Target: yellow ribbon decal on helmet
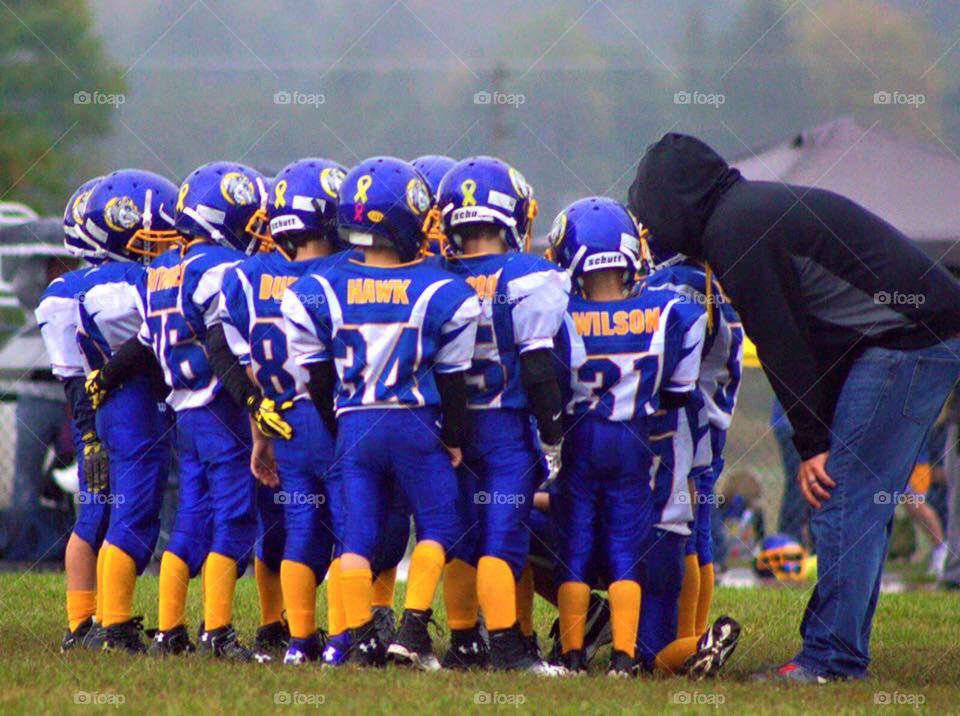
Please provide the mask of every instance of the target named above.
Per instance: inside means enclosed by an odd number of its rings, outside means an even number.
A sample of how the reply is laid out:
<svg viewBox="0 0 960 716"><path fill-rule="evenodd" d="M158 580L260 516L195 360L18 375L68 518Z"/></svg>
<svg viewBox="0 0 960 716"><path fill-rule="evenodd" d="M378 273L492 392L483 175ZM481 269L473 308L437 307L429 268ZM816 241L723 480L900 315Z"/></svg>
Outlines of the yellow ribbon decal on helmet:
<svg viewBox="0 0 960 716"><path fill-rule="evenodd" d="M286 203L285 198L285 192L288 185L286 180L279 180L275 186L275 193L274 208L280 208L285 207Z"/></svg>
<svg viewBox="0 0 960 716"><path fill-rule="evenodd" d="M175 210L178 212L182 212L184 208L185 197L189 191L189 184L185 182L181 186L178 193L178 196Z"/></svg>
<svg viewBox="0 0 960 716"><path fill-rule="evenodd" d="M357 190L353 198L355 202L360 202L365 203L368 201L367 192L373 182L371 175L364 175L357 181Z"/></svg>
<svg viewBox="0 0 960 716"><path fill-rule="evenodd" d="M462 206L476 206L477 202L474 195L476 188L476 182L470 178L461 183L461 190L464 196Z"/></svg>

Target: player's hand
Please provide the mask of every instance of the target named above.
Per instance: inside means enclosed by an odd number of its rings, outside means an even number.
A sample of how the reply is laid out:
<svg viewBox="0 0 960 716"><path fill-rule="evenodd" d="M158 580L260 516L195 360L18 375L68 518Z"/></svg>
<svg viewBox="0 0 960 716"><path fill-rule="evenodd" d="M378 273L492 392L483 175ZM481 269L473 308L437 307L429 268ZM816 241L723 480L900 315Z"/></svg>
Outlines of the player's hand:
<svg viewBox="0 0 960 716"><path fill-rule="evenodd" d="M541 489L547 489L552 482L555 481L562 467L562 440L553 445L546 444L541 441L540 448L546 461L548 469L548 476L541 487Z"/></svg>
<svg viewBox="0 0 960 716"><path fill-rule="evenodd" d="M283 418L281 412L274 400L262 396L258 398L252 396L248 401L248 409L257 427L263 436L270 438L278 438L289 441L293 435L293 429ZM285 403L283 408L289 407L290 403Z"/></svg>
<svg viewBox="0 0 960 716"><path fill-rule="evenodd" d="M95 432L88 432L82 436L83 444L83 472L87 489L92 493L99 493L107 491L109 487L109 459L108 454Z"/></svg>
<svg viewBox="0 0 960 716"><path fill-rule="evenodd" d="M257 480L266 486L273 488L279 486L279 479L272 440L258 436L254 441L250 465L251 471Z"/></svg>
<svg viewBox="0 0 960 716"><path fill-rule="evenodd" d="M816 509L820 508L825 501L831 498L829 489L836 488L836 484L826 471L825 466L830 452L823 452L806 460L801 463L797 478L804 497L808 503Z"/></svg>
<svg viewBox="0 0 960 716"><path fill-rule="evenodd" d="M458 447L454 447L444 446L449 454L451 459L451 463L452 467L457 468L463 463L462 449Z"/></svg>
<svg viewBox="0 0 960 716"><path fill-rule="evenodd" d="M108 394L107 389L104 387L100 377L100 370L98 369L91 372L87 378L84 387L86 394L90 398L91 404L94 410L98 409L104 402Z"/></svg>

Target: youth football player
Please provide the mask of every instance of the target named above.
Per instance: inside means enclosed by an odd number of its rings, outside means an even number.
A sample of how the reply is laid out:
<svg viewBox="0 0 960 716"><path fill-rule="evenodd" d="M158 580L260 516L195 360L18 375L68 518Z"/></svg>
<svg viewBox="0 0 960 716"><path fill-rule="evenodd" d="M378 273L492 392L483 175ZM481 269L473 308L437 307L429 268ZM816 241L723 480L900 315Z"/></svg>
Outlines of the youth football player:
<svg viewBox="0 0 960 716"><path fill-rule="evenodd" d="M439 208L447 245L445 268L461 277L476 290L482 310L472 364L467 376L470 416L463 465L458 469L459 509L466 534L457 543L445 576L445 597L451 629L451 646L444 665L461 668L483 664L484 644L477 630L477 603L482 609L489 634L490 663L499 670L527 669L546 676L559 674L533 651L523 633L518 622L517 593L529 549L529 530L524 526L539 478L537 444L529 418L535 416L541 450L556 457L561 452L563 404L553 364L554 338L565 318L571 280L553 263L524 252L530 241L536 206L529 184L517 170L497 158L480 156L462 160L446 172L440 186Z"/></svg>
<svg viewBox="0 0 960 716"><path fill-rule="evenodd" d="M310 370L310 387L322 416L336 410L338 459L343 500L342 555L340 559L340 588L351 638L350 661L361 665L381 665L387 656L398 663L429 669L439 668L427 629L432 613L430 607L448 550L460 536L456 511L456 467L460 464L466 408L466 371L470 367L480 309L476 294L462 279L418 260L424 242L423 221L431 205L431 194L421 175L407 163L391 157L376 157L362 161L349 172L341 185L337 227L347 242L362 252L363 260L350 259L326 275L311 274L299 281L297 291L287 291L282 302L286 332L295 360ZM396 478L413 511L418 541L411 559L405 607L397 635L388 648L379 640L372 612L373 582L371 560L377 545L390 484Z"/></svg>
<svg viewBox="0 0 960 716"><path fill-rule="evenodd" d="M557 481L558 499L550 511L559 528L561 581L558 594L564 666L576 674L585 672L584 628L590 596L589 573L597 533L602 534L611 616L613 651L608 675L620 677L636 674L635 646L640 609L639 565L643 540L654 522L649 478L652 456L647 445L649 428L646 418L660 409L681 406L695 390L706 319L702 310L664 292L630 296L640 251L638 227L626 208L610 199L591 197L575 202L558 215L550 234L552 253L573 278L575 294L569 308L575 333L566 337L570 347L560 354L572 357L579 337L587 359L571 377L572 398L566 409L573 421L564 444L563 467Z"/></svg>

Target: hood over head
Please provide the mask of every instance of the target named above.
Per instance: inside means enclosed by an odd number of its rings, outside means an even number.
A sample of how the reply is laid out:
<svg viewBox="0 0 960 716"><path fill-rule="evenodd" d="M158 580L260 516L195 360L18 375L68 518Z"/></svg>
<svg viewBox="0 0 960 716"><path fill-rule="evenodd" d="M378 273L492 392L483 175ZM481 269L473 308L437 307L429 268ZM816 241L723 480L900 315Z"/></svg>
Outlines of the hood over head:
<svg viewBox="0 0 960 716"><path fill-rule="evenodd" d="M656 143L648 147L639 164L636 177L629 190L629 208L639 222L650 231L660 245L694 258L703 258L702 240L703 232L716 204L725 190L741 178L739 171L731 168L723 158L709 146L695 137L669 132Z"/></svg>

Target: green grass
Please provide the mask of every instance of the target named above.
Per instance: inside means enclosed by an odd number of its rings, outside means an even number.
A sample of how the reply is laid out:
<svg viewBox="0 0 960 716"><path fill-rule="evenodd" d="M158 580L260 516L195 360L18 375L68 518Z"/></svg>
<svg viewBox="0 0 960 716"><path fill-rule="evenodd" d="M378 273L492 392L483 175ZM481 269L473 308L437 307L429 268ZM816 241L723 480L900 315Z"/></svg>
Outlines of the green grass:
<svg viewBox="0 0 960 716"><path fill-rule="evenodd" d="M958 596L925 591L883 596L880 604L873 639L874 678L822 687L760 687L746 681L750 673L767 664L787 660L798 647L797 629L807 592L797 589L718 589L713 613L729 613L745 627L740 645L721 680L701 684L679 679L647 678L629 682L609 681L599 673L584 679L553 681L530 676L483 673L413 673L401 670L363 671L222 664L197 656L159 660L78 652L60 655L58 651L64 620L62 574L1 574L0 581L0 713L85 711L91 707L75 705L87 693L102 701L123 701L121 709L141 713L194 713L201 709L218 713L299 711L316 706L347 713L437 713L488 712L492 707L477 702L487 697L541 713L620 712L682 713L716 711L718 707L740 713L876 712L876 697L904 701L903 705L883 708L883 714L914 711L907 701L923 700L924 708L936 712L960 710L960 643L958 639ZM257 624L257 603L254 580L244 578L238 586L236 624L249 641ZM136 607L150 625L155 621L157 578L145 576L138 587ZM537 600L537 627L544 635L554 615L551 607ZM192 583L189 622L194 629L199 619L198 582ZM287 706L276 703L286 696L307 705ZM607 657L602 652L593 668L600 670ZM445 638L436 639L442 650Z"/></svg>

